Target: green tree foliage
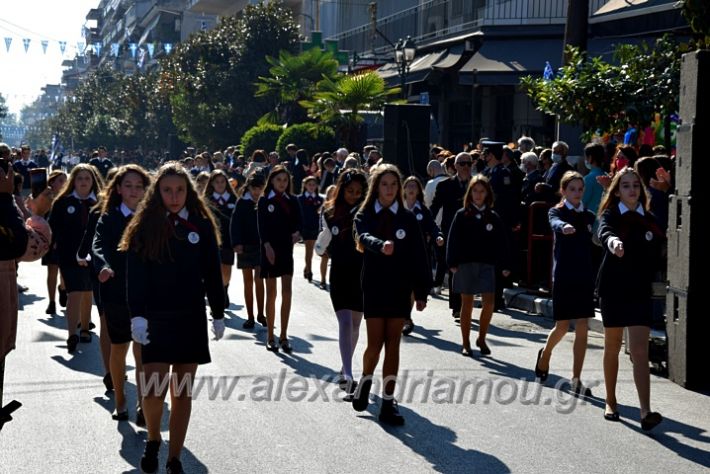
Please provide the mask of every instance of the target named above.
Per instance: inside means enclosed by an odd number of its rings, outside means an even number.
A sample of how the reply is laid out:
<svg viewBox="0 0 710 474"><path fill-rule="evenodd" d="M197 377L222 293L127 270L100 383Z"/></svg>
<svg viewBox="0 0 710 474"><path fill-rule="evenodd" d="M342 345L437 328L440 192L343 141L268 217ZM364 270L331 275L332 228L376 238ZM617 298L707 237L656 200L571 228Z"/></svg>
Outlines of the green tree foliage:
<svg viewBox="0 0 710 474"><path fill-rule="evenodd" d="M319 84L313 98L301 101L301 105L307 109L310 117L333 125L338 141L345 144L350 149L359 149L362 141L361 130L364 119L360 112L366 110L374 111L381 110L386 102L402 102L394 99L402 92L398 87L388 88L384 80L375 72L368 72L363 74L340 76L335 79L324 78Z"/></svg>
<svg viewBox="0 0 710 474"><path fill-rule="evenodd" d="M268 73L269 65L265 58L269 56L275 56L282 50L294 52L298 43L298 30L291 13L281 2L260 3L246 7L240 17L226 17L212 30L198 33L177 47L174 52L162 63L161 87L171 103L174 122L182 139L200 146L219 147L232 143L270 109L268 100L254 97L256 90L254 85L258 78Z"/></svg>
<svg viewBox="0 0 710 474"><path fill-rule="evenodd" d="M594 133L616 133L626 129L628 121L650 121L655 113L659 112L667 116L678 110L680 78L680 59L682 54L688 50L688 46L675 43L668 36L657 40L653 47L643 43L639 45L618 45L615 49L614 60L608 63L599 57L589 58L583 52L571 47L567 50L570 60L551 80L527 76L521 80L521 86L539 110L549 114L558 115L562 122L581 126L584 131L582 139L587 142Z"/></svg>
<svg viewBox="0 0 710 474"><path fill-rule="evenodd" d="M6 117L7 115L8 110L5 104L5 98L0 93L0 119Z"/></svg>
<svg viewBox="0 0 710 474"><path fill-rule="evenodd" d="M262 125L257 125L248 130L242 137L240 148L242 154L248 157L256 150L262 149L268 152L276 149L276 145L279 138L284 130L281 126L273 124L266 124Z"/></svg>
<svg viewBox="0 0 710 474"><path fill-rule="evenodd" d="M286 156L286 146L291 143L295 144L300 148L307 150L311 156L316 152L331 151L335 149L337 145L335 133L332 128L324 125L308 123L293 125L285 129L279 138L277 143L276 148L280 156Z"/></svg>
<svg viewBox="0 0 710 474"><path fill-rule="evenodd" d="M699 46L707 48L710 47L710 2L707 0L684 0L683 2L682 10L683 14L688 21L694 33L698 35L701 42Z"/></svg>
<svg viewBox="0 0 710 474"><path fill-rule="evenodd" d="M332 53L323 51L318 48L313 48L296 55L286 51L280 51L278 58L266 57L267 62L271 65L268 76L258 78L256 96L268 98L274 104L273 109L260 119L260 123L292 124L306 122L308 117L306 111L298 102L312 97L316 90L318 83L325 78L329 80L336 80L338 73L338 62Z"/></svg>

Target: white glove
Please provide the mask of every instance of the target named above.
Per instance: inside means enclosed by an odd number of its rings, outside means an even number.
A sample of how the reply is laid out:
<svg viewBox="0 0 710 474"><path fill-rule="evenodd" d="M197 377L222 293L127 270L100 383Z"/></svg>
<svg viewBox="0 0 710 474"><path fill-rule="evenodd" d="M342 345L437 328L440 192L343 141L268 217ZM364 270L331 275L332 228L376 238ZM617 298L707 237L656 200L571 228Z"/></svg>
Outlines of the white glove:
<svg viewBox="0 0 710 474"><path fill-rule="evenodd" d="M567 235L574 234L576 231L575 227L569 224L565 224L563 227L562 232L563 230L563 234Z"/></svg>
<svg viewBox="0 0 710 474"><path fill-rule="evenodd" d="M215 340L219 340L223 337L225 330L225 326L224 319L213 319L212 322L212 331L215 336Z"/></svg>
<svg viewBox="0 0 710 474"><path fill-rule="evenodd" d="M618 237L614 237L608 240L608 247L611 252L618 257L623 257L624 253L624 248L623 243Z"/></svg>
<svg viewBox="0 0 710 474"><path fill-rule="evenodd" d="M148 322L145 318L141 317L133 317L131 320L131 329L132 337L134 341L143 345L149 344L148 334Z"/></svg>

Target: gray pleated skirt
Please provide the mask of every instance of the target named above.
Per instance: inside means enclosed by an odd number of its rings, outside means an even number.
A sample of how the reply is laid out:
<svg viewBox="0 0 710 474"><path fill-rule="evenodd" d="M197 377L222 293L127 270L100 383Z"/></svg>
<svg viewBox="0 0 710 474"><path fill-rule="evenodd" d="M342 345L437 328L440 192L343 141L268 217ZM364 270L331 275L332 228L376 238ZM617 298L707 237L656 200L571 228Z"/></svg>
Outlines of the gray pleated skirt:
<svg viewBox="0 0 710 474"><path fill-rule="evenodd" d="M495 266L491 264L472 262L459 265L457 271L453 276L453 291L462 294L472 294L495 293Z"/></svg>

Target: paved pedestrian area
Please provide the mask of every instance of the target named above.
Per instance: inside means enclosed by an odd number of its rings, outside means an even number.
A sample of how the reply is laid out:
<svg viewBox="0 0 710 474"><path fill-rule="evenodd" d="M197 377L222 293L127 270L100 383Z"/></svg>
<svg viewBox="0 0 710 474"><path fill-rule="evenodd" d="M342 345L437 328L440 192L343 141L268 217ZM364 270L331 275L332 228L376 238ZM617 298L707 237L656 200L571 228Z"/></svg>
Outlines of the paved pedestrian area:
<svg viewBox="0 0 710 474"><path fill-rule="evenodd" d="M199 368L191 423L182 458L187 473L276 472L588 472L701 473L710 469L710 396L688 391L663 378L652 377L652 405L666 420L649 435L641 431L630 361L621 356L619 390L621 423L603 420L602 336L591 332L583 379L594 390L592 399L573 398L564 388L571 371L572 333L559 345L553 357L550 376L544 388L534 381L533 364L552 322L514 310L495 314L490 336L491 356L468 358L460 356L460 331L448 312L446 299L433 299L423 313L415 313L416 331L402 341L400 374L405 377L397 397L407 425L400 428L382 427L377 420L379 398L363 413L354 412L333 382L340 367L336 323L327 292L301 278L303 246L297 246L293 309L290 330L294 353L275 355L264 350L265 328L241 329L246 313L242 305L241 275L235 273L230 290L232 305L227 313L225 339L210 342L213 363ZM136 472L146 433L132 422L118 423L112 420L113 400L104 393L97 337L71 357L66 351L64 315L46 316L45 268L35 263L21 265L19 281L31 289L21 296L17 350L7 356L4 403L16 398L24 405L0 433L0 473ZM355 358L355 375L359 377L366 336L363 326ZM135 406L134 370L129 371L129 407ZM161 465L165 464L167 447L161 449ZM167 416L164 420L164 439L168 439Z"/></svg>

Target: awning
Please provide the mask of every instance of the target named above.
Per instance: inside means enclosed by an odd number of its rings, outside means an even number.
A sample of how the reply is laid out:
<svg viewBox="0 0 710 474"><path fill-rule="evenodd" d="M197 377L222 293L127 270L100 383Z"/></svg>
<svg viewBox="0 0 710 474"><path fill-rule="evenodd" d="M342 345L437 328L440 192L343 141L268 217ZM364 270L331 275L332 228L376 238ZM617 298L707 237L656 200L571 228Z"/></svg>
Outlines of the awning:
<svg viewBox="0 0 710 474"><path fill-rule="evenodd" d="M465 45L461 44L450 48L445 56L432 66L433 68L439 70L446 70L450 69L454 67L460 62L462 57L464 53L464 46Z"/></svg>
<svg viewBox="0 0 710 474"><path fill-rule="evenodd" d="M155 16L145 28L143 33L139 40L138 45L142 45L147 39L151 32L153 31L160 21L161 17L161 12L158 12Z"/></svg>
<svg viewBox="0 0 710 474"><path fill-rule="evenodd" d="M421 57L416 57L410 66L409 71L406 76L406 84L418 82L425 80L432 71L432 66L447 55L447 50L443 50L422 55ZM394 63L388 63L381 67L377 70L378 74L384 79L389 82L397 82L394 80L399 78L398 65Z"/></svg>
<svg viewBox="0 0 710 474"><path fill-rule="evenodd" d="M518 85L521 77L529 74L541 76L548 61L555 70L560 67L563 49L563 39L555 39L503 40L484 40L482 47L459 71L459 83L463 85L481 84L486 85Z"/></svg>

